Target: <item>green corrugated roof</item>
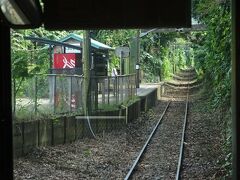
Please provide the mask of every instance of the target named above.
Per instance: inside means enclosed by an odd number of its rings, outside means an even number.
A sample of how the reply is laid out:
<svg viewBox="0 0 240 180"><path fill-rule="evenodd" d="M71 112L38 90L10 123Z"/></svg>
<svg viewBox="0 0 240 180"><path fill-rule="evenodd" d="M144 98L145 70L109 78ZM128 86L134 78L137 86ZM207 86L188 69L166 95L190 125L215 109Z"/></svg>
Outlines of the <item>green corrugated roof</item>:
<svg viewBox="0 0 240 180"><path fill-rule="evenodd" d="M91 39L91 46L98 49L110 49L108 50L115 49L107 45L97 41L93 39ZM73 33L69 34L69 35L65 37L60 39L59 41L62 42L68 41L67 40L72 38L80 42L83 42L83 37L80 35L74 34L76 33Z"/></svg>

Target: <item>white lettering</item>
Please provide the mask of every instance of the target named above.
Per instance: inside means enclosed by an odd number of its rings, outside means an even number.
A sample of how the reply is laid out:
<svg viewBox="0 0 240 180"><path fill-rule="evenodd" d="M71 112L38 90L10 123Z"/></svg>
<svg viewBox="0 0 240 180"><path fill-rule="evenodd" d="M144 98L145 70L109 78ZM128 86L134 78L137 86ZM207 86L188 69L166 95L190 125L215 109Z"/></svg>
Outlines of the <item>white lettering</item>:
<svg viewBox="0 0 240 180"><path fill-rule="evenodd" d="M66 67L70 68L74 68L75 66L75 61L71 59L70 58L69 62L65 56L62 57L64 57L63 61L64 65L63 68L67 68Z"/></svg>

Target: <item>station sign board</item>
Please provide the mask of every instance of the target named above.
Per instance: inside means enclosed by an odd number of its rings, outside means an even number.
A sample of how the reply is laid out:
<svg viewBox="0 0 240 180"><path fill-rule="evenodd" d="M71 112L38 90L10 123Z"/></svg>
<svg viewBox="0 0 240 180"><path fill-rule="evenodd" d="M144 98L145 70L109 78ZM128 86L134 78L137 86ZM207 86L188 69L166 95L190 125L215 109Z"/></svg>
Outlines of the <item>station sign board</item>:
<svg viewBox="0 0 240 180"><path fill-rule="evenodd" d="M72 68L79 67L80 61L80 54L74 53L65 53L63 54L54 54L54 58L53 67L55 69L67 69Z"/></svg>

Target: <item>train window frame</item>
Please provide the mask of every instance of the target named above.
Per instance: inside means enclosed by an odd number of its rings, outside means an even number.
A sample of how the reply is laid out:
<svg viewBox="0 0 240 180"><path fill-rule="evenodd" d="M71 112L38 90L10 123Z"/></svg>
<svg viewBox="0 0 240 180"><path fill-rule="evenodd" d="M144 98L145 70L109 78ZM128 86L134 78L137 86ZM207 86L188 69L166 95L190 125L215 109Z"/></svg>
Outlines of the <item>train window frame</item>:
<svg viewBox="0 0 240 180"><path fill-rule="evenodd" d="M232 7L234 11L232 15L233 18L232 23L235 22L235 24L232 31L236 33L234 37L236 38L233 43L233 47L235 51L234 51L232 56L232 60L235 61L235 67L233 72L236 72L231 76L235 77L233 79L235 86L233 87L234 91L233 103L234 111L233 109L234 122L233 133L235 136L233 142L234 153L235 157L233 161L234 168L233 169L234 179L240 176L239 165L239 156L238 151L240 148L240 139L237 135L237 130L239 130L239 122L237 121L239 117L239 113L238 111L239 105L239 101L240 99L238 94L237 96L237 91L240 87L238 83L237 84L238 79L239 63L239 53L237 53L237 49L238 49L240 45L239 40L240 39L235 37L239 37L239 28L238 30L239 25L236 24L239 19L240 18L236 15L238 11L237 9L239 2L235 0L232 0ZM42 17L41 16L38 22L34 24L22 25L15 25L8 21L6 19L3 13L0 10L0 30L3 22L6 24L10 27L18 29L25 29L30 28L32 29L41 26L42 21ZM8 156L13 152L1 151L1 165L6 165L5 162L6 161L2 162L2 158L7 159L10 161L12 160L12 156ZM8 174L8 178L13 179L10 177L14 174L12 174L12 168L8 163L4 170L3 168L1 171L1 177L5 177L6 176L2 176L4 173L2 172L6 170L6 171L5 175ZM4 136L1 136L0 141L3 146L7 141L9 137L8 134L4 134ZM2 72L1 74L10 73L3 67L1 67ZM8 86L3 88L3 85L1 89L1 94L5 89L9 89L12 88ZM5 128L4 123L4 122L1 122L1 127ZM5 84L4 79L1 79L1 84ZM7 75L11 77L11 73ZM5 62L8 64L11 62ZM7 114L10 116L11 114L12 113ZM42 12L39 13L42 15ZM5 102L4 100L3 105Z"/></svg>
<svg viewBox="0 0 240 180"><path fill-rule="evenodd" d="M39 0L0 0L0 17L3 23L10 27L14 29L24 29L37 28L41 26L43 21L43 15L42 8L40 4ZM11 14L13 14L17 18L12 18ZM9 13L10 12L10 8L12 13Z"/></svg>

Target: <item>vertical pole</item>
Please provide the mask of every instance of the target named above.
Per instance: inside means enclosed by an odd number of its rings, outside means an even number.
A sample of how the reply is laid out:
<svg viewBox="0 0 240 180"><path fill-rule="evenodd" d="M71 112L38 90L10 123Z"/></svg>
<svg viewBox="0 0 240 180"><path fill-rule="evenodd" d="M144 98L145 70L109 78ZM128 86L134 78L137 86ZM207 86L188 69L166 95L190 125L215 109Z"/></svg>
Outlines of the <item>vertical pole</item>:
<svg viewBox="0 0 240 180"><path fill-rule="evenodd" d="M108 104L110 104L110 80L108 75L107 78L107 85L108 99Z"/></svg>
<svg viewBox="0 0 240 180"><path fill-rule="evenodd" d="M120 75L122 75L122 60L123 52L121 50L120 57Z"/></svg>
<svg viewBox="0 0 240 180"><path fill-rule="evenodd" d="M239 106L240 99L239 90L240 89L239 80L240 64L239 59L240 61L239 53L238 49L240 48L240 39L239 24L240 18L237 14L237 10L239 12L238 8L240 4L238 0L232 0L232 30L233 34L232 39L232 72L232 105L232 111L233 109L232 115L233 113L232 121L233 141L233 162L232 160L233 166L233 179L236 180L240 178L240 156L239 152L240 148L240 138L239 133L240 127L240 123L239 119L240 115Z"/></svg>
<svg viewBox="0 0 240 180"><path fill-rule="evenodd" d="M94 106L95 110L99 109L98 108L98 86L102 87L101 86L101 82L100 84L99 81L98 77L95 76L94 79L92 76L91 79L91 84L94 85L94 103L95 101Z"/></svg>
<svg viewBox="0 0 240 180"><path fill-rule="evenodd" d="M75 105L76 107L76 97L74 93L73 95L73 87L72 89L73 83L72 76L70 76L70 112L74 111L73 110L73 107L76 108Z"/></svg>
<svg viewBox="0 0 240 180"><path fill-rule="evenodd" d="M97 76L96 78L96 70L95 65L96 67L95 63L96 59L95 58L97 54L95 53L91 53L90 72L91 70L90 75L90 82L91 86L90 84L91 90L92 100L91 102L93 102L91 108L93 111L93 106L94 104L94 109L97 110L98 108L98 91L101 90L102 92L102 87L101 82ZM93 90L94 92L93 94L92 92Z"/></svg>
<svg viewBox="0 0 240 180"><path fill-rule="evenodd" d="M137 33L137 38L136 36L137 40L137 54L136 65L138 65L139 67L140 61L140 30L138 30ZM136 88L139 88L140 80L140 70L138 67L136 70Z"/></svg>
<svg viewBox="0 0 240 180"><path fill-rule="evenodd" d="M37 146L39 147L41 143L40 142L40 120L37 120L37 137L38 141L37 142Z"/></svg>
<svg viewBox="0 0 240 180"><path fill-rule="evenodd" d="M35 76L34 81L34 86L35 84L34 91L35 91L34 94L34 110L35 116L37 113L37 98L38 92L37 94L38 88L37 84L38 82L37 76Z"/></svg>
<svg viewBox="0 0 240 180"><path fill-rule="evenodd" d="M83 35L83 62L84 80L84 94L83 98L84 110L84 114L86 115L90 115L91 111L91 100L90 77L90 42L90 31L88 30L84 30Z"/></svg>
<svg viewBox="0 0 240 180"><path fill-rule="evenodd" d="M116 93L115 91L116 95L115 93L116 97L116 104L120 103L119 102L119 76L116 76L115 78L116 88Z"/></svg>
<svg viewBox="0 0 240 180"><path fill-rule="evenodd" d="M22 131L22 152L21 152L23 156L24 154L25 150L24 152L25 148L24 150L25 144L25 122L23 122L21 123Z"/></svg>
<svg viewBox="0 0 240 180"><path fill-rule="evenodd" d="M54 107L53 112L56 113L56 104L57 106L56 101L58 101L57 97L58 98L59 98L56 93L56 75L52 76L51 75L51 79L53 77L53 95Z"/></svg>
<svg viewBox="0 0 240 180"><path fill-rule="evenodd" d="M12 135L12 109L11 102L12 104L11 95L11 67L10 44L10 29L4 25L3 26L2 21L0 21L0 74L0 95L1 99L0 108L0 141L1 145L0 152L0 177L8 177L8 179L13 179L13 145L12 140L13 142Z"/></svg>
<svg viewBox="0 0 240 180"><path fill-rule="evenodd" d="M120 101L122 104L123 100L123 78L125 77L121 76L119 80L121 80L119 82L120 92L119 90L120 94Z"/></svg>
<svg viewBox="0 0 240 180"><path fill-rule="evenodd" d="M174 58L176 55L176 47L174 43L173 48L173 74L175 74L175 58Z"/></svg>
<svg viewBox="0 0 240 180"><path fill-rule="evenodd" d="M100 82L103 82L101 83L102 85L102 90L101 88L102 94L102 104L105 104L105 78L101 78Z"/></svg>
<svg viewBox="0 0 240 180"><path fill-rule="evenodd" d="M50 75L52 72L52 67L53 69L52 64L52 48L50 44L49 46L49 50L48 48L49 52L49 69L50 73L49 71Z"/></svg>
<svg viewBox="0 0 240 180"><path fill-rule="evenodd" d="M13 89L12 93L13 103L13 116L17 115L16 114L16 92L15 94L16 90L16 80L17 79L13 78Z"/></svg>

